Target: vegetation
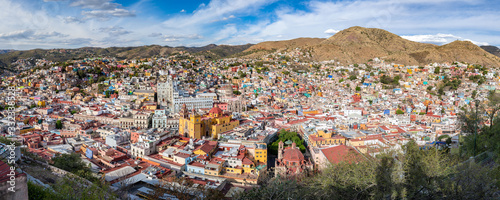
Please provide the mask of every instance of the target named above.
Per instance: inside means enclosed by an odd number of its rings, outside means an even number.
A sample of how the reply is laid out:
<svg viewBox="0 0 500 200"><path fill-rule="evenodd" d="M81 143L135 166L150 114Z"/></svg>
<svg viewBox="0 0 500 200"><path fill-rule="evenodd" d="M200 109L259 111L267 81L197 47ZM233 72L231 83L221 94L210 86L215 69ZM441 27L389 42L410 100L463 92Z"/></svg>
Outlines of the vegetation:
<svg viewBox="0 0 500 200"><path fill-rule="evenodd" d="M56 167L67 171L86 179L90 181L97 181L98 179L92 175L92 173L90 169L82 160L79 154L73 153L71 154L61 154L52 159L53 164L52 165Z"/></svg>
<svg viewBox="0 0 500 200"><path fill-rule="evenodd" d="M68 176L70 177L65 177L59 180L49 188L45 188L44 186L38 185L28 180L28 188L29 200L51 200L55 199L76 200L84 199L89 200L117 199L116 194L112 193L109 185L98 182L91 184L84 182L80 179L74 177Z"/></svg>
<svg viewBox="0 0 500 200"><path fill-rule="evenodd" d="M397 111L396 109L396 114L400 115L405 113L403 112L405 111L403 111L399 109Z"/></svg>
<svg viewBox="0 0 500 200"><path fill-rule="evenodd" d="M452 156L443 151L435 150L420 150L416 143L412 140L403 146L404 154L390 153L381 155L373 159L369 159L356 163L342 162L328 167L319 174L314 176L297 179L293 178L287 179L275 178L263 183L261 187L239 194L238 199L493 199L498 189L498 184L494 181L500 177L497 169L473 163L462 164L460 159Z"/></svg>
<svg viewBox="0 0 500 200"><path fill-rule="evenodd" d="M61 120L57 120L56 123L56 129L62 129L63 128L62 121Z"/></svg>
<svg viewBox="0 0 500 200"><path fill-rule="evenodd" d="M297 147L303 152L305 152L304 140L300 138L296 132L290 132L283 129L279 132L279 134L278 139L269 146L269 150L271 154L277 155L278 151L279 143L280 141L284 142L289 141L295 142Z"/></svg>
<svg viewBox="0 0 500 200"><path fill-rule="evenodd" d="M393 78L384 74L384 75L380 77L380 82L384 84L393 85L399 85L400 76L398 75Z"/></svg>

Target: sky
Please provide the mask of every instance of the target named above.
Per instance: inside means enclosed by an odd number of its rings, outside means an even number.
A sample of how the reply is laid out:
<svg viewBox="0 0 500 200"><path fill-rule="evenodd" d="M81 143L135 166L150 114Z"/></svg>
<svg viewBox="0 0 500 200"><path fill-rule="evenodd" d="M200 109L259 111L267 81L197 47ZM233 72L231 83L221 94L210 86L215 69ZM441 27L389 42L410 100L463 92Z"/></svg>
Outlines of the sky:
<svg viewBox="0 0 500 200"><path fill-rule="evenodd" d="M500 46L500 1L494 0L318 0L311 1L293 0L114 0L0 0L0 49L11 49L22 50L38 48L48 49L57 48L128 46L138 46L155 44L165 46L202 46L210 44L223 44L234 45L308 37L328 38L341 30L354 26L384 29L410 40L441 45L457 40L468 40L478 45L491 45Z"/></svg>

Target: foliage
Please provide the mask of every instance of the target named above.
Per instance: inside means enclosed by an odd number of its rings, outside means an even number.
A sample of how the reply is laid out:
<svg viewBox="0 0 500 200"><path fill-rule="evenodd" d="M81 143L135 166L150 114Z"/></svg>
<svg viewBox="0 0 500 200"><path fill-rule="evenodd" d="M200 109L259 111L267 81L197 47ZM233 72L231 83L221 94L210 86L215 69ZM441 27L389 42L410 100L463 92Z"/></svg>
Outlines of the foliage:
<svg viewBox="0 0 500 200"><path fill-rule="evenodd" d="M242 93L240 91L236 90L232 92L234 93L232 94L239 95Z"/></svg>
<svg viewBox="0 0 500 200"><path fill-rule="evenodd" d="M283 129L282 129L279 134L278 139L269 146L270 153L276 155L278 152L278 146L280 141L285 142L289 140L295 142L297 147L303 152L305 152L304 140L300 138L296 132L290 132Z"/></svg>
<svg viewBox="0 0 500 200"><path fill-rule="evenodd" d="M468 77L470 81L471 80L473 82L479 84L477 85L481 85L486 82L486 77L479 75L473 75Z"/></svg>
<svg viewBox="0 0 500 200"><path fill-rule="evenodd" d="M63 125L62 126L62 121L61 120L57 120L56 123L56 129L62 129Z"/></svg>
<svg viewBox="0 0 500 200"><path fill-rule="evenodd" d="M357 91L361 91L361 88L358 86L356 86L355 90Z"/></svg>
<svg viewBox="0 0 500 200"><path fill-rule="evenodd" d="M22 144L16 141L12 141L7 138L8 137L0 136L0 143L5 143L3 144L10 145L12 143L14 143L14 146L19 146Z"/></svg>
<svg viewBox="0 0 500 200"><path fill-rule="evenodd" d="M405 154L393 152L383 153L373 159L368 159L355 163L343 162L329 166L320 173L314 176L301 179L289 179L275 178L265 183L260 187L240 194L236 199L493 199L499 188L495 184L495 174L498 170L489 166L483 166L475 164L459 164L460 160L444 152L433 149L429 150L421 150L416 143L412 140L402 147Z"/></svg>
<svg viewBox="0 0 500 200"><path fill-rule="evenodd" d="M357 76L355 75L351 75L348 79L352 81L357 79Z"/></svg>
<svg viewBox="0 0 500 200"><path fill-rule="evenodd" d="M53 163L53 166L67 171L79 176L87 179L91 181L97 181L97 178L94 177L90 169L82 160L79 154L73 153L69 154L61 154L52 159Z"/></svg>
<svg viewBox="0 0 500 200"><path fill-rule="evenodd" d="M483 113L486 113L485 108L480 104L477 108L473 107L466 109L458 115L459 124L461 128L463 135L463 144L461 147L461 151L462 155L467 157L477 155L484 152L493 152L496 156L498 161L500 161L500 119L497 115L493 115L493 123L489 126L480 126L491 119L484 117Z"/></svg>
<svg viewBox="0 0 500 200"><path fill-rule="evenodd" d="M400 76L398 75L393 78L384 74L384 75L380 77L380 82L384 84L399 85Z"/></svg>
<svg viewBox="0 0 500 200"><path fill-rule="evenodd" d="M440 67L436 67L434 70L434 74L439 74L440 72Z"/></svg>
<svg viewBox="0 0 500 200"><path fill-rule="evenodd" d="M112 191L108 184L104 184L99 182L91 183L86 182L79 178L70 176L68 176L59 180L49 189L31 182L32 181L28 181L28 191L29 199L38 200L50 200L57 199L78 200L82 199L87 200L116 199L116 195L109 191Z"/></svg>
<svg viewBox="0 0 500 200"><path fill-rule="evenodd" d="M400 115L405 113L403 112L405 111L403 111L399 109L397 111L396 109L396 114Z"/></svg>

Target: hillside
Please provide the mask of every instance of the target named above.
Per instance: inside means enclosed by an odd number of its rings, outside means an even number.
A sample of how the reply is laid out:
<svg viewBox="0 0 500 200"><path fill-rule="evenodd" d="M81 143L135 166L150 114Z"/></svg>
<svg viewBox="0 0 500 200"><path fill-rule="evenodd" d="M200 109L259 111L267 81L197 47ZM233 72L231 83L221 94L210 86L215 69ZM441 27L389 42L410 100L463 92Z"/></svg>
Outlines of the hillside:
<svg viewBox="0 0 500 200"><path fill-rule="evenodd" d="M4 50L6 49L2 50L0 50L0 54L8 53L13 51L15 50L8 49Z"/></svg>
<svg viewBox="0 0 500 200"><path fill-rule="evenodd" d="M320 38L297 38L297 39L278 41L269 41L256 44L244 51L246 52L258 50L276 50L288 48L292 48L301 47L301 48L309 46L315 45L325 40L326 39Z"/></svg>
<svg viewBox="0 0 500 200"><path fill-rule="evenodd" d="M382 58L388 62L392 62L409 65L421 65L436 62L440 63L447 62L451 63L456 61L472 63L495 67L500 66L500 58L491 54L470 42L464 41L457 41L441 46L431 44L414 42L384 30L373 28L366 28L356 26L341 31L327 39L300 39L272 42L265 42L254 45L246 51L259 49L274 50L283 50L290 47L299 47L310 51L314 60L320 61L327 60L335 60L344 64L363 63L376 57Z"/></svg>
<svg viewBox="0 0 500 200"><path fill-rule="evenodd" d="M500 48L499 48L495 46L480 46L481 48L490 53L497 56L498 57L500 57Z"/></svg>
<svg viewBox="0 0 500 200"><path fill-rule="evenodd" d="M168 56L174 53L182 51L186 51L196 55L202 55L210 59L217 59L233 55L239 53L252 46L252 44L240 45L216 45L212 44L201 47L173 47L154 45L134 47L112 47L106 48L86 47L75 49L38 49L23 51L14 51L0 54L0 68L9 68L11 63L19 59L35 58L36 59L45 58L45 59L58 62L95 56L108 56L115 57L122 59L145 58L155 56Z"/></svg>

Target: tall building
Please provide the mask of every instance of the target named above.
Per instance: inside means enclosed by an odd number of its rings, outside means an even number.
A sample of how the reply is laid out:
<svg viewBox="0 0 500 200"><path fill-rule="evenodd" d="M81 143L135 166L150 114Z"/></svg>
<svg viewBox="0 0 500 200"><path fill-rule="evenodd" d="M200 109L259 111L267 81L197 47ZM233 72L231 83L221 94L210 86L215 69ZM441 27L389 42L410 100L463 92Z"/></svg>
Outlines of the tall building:
<svg viewBox="0 0 500 200"><path fill-rule="evenodd" d="M227 114L224 114L222 110L216 105L210 110L208 114L202 115L198 114L194 108L189 115L186 104L183 104L182 108L180 112L179 125L179 134L192 138L200 139L206 137L218 138L218 134L231 130L238 126L240 121L232 119L231 115Z"/></svg>
<svg viewBox="0 0 500 200"><path fill-rule="evenodd" d="M175 85L173 80L169 77L166 82L158 82L157 85L157 98L158 104L162 106L169 107L172 105L173 94L175 89L174 87Z"/></svg>
<svg viewBox="0 0 500 200"><path fill-rule="evenodd" d="M197 95L191 95L184 91L177 88L177 84L169 77L167 81L162 83L159 82L157 85L157 100L159 105L162 106L167 107L171 113L175 113L179 112L183 104L186 104L188 108L201 109L207 109L212 107L214 100L213 96L207 94Z"/></svg>

